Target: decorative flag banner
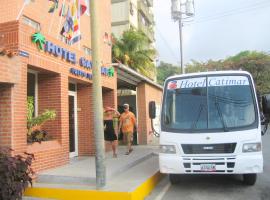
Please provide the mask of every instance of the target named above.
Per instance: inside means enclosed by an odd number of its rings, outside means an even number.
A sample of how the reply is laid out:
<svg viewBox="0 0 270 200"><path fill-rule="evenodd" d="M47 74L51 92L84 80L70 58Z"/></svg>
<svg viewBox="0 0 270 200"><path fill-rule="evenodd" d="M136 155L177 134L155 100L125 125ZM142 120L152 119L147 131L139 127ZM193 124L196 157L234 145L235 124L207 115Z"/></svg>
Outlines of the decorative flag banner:
<svg viewBox="0 0 270 200"><path fill-rule="evenodd" d="M86 11L87 10L87 6L85 2L85 0L78 0L77 6L78 5L79 5L78 12L78 17L82 16Z"/></svg>
<svg viewBox="0 0 270 200"><path fill-rule="evenodd" d="M72 18L74 23L73 24L73 31L72 36L70 40L70 44L73 44L77 42L81 39L81 36L79 24L79 19L80 15L79 15L81 6L77 0L75 0L73 1L72 10Z"/></svg>
<svg viewBox="0 0 270 200"><path fill-rule="evenodd" d="M67 15L67 10L68 12L67 7L65 3L62 3L61 10L60 8L59 15L61 17L66 17Z"/></svg>
<svg viewBox="0 0 270 200"><path fill-rule="evenodd" d="M63 27L60 33L62 35L69 40L71 39L73 31L73 21L69 7L67 13Z"/></svg>
<svg viewBox="0 0 270 200"><path fill-rule="evenodd" d="M57 9L58 9L59 0L48 0L50 1L54 2L53 3L50 8L48 12L51 13L52 13Z"/></svg>
<svg viewBox="0 0 270 200"><path fill-rule="evenodd" d="M84 0L72 0L72 3L70 7L68 7L68 10L66 15L65 16L65 21L62 29L60 33L63 36L67 39L68 44L72 45L73 44L77 42L81 39L80 26L79 20L82 14L83 15L87 9L86 5ZM64 9L62 6L62 10L60 13L61 17L63 15L63 11Z"/></svg>
<svg viewBox="0 0 270 200"><path fill-rule="evenodd" d="M80 24L80 17L87 12L88 7L86 3L84 3L88 0L68 0L69 5L67 5L63 3L61 8L59 14L60 17L64 17L65 19L63 26L60 32L60 34L66 38L67 39L67 43L71 45L77 42L81 39Z"/></svg>

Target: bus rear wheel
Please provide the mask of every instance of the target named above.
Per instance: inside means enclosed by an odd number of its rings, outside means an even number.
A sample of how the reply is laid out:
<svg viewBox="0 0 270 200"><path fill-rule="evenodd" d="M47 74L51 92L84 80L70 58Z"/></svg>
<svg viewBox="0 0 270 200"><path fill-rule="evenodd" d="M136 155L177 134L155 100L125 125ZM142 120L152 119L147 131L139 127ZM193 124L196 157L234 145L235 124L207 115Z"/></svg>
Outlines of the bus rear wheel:
<svg viewBox="0 0 270 200"><path fill-rule="evenodd" d="M245 185L253 186L256 182L257 178L257 174L244 174L243 177L243 181Z"/></svg>

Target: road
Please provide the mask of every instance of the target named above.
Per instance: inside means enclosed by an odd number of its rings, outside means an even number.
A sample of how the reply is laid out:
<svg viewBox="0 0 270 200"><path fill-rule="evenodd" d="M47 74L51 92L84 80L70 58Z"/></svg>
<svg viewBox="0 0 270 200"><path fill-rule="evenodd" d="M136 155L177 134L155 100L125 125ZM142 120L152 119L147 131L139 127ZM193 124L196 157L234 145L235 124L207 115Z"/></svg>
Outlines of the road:
<svg viewBox="0 0 270 200"><path fill-rule="evenodd" d="M241 180L241 176L225 176L221 175L215 176L200 175L192 176L185 176L181 177L181 181L176 185L171 185L167 176L162 180L152 193L146 200L177 200L175 199L184 200L270 200L270 133L268 132L263 138L264 169L264 173L260 174L257 179L255 186L246 186L242 184Z"/></svg>

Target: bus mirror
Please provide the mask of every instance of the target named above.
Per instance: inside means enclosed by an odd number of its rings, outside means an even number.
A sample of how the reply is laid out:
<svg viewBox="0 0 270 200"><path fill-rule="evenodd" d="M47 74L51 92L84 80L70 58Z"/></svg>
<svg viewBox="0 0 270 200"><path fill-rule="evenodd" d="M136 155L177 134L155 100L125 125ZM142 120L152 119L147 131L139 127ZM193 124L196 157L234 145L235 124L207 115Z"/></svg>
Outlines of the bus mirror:
<svg viewBox="0 0 270 200"><path fill-rule="evenodd" d="M269 115L270 113L270 94L266 94L268 95L263 95L262 98L262 106L263 112L265 115Z"/></svg>
<svg viewBox="0 0 270 200"><path fill-rule="evenodd" d="M154 119L156 116L156 106L155 101L150 101L149 104L149 115L150 119Z"/></svg>

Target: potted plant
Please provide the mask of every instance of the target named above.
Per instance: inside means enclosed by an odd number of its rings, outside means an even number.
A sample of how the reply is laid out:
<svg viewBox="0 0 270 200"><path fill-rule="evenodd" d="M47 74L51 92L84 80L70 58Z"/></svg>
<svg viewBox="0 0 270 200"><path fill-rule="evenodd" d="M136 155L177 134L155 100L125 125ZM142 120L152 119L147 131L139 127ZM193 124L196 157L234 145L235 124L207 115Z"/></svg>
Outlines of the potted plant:
<svg viewBox="0 0 270 200"><path fill-rule="evenodd" d="M32 161L34 158L34 155L25 153L22 157L22 155L19 155L11 156L11 150L7 149L0 149L0 199L3 200L21 200L24 190L30 185L32 185L32 178L31 178L34 174L33 170L31 168Z"/></svg>

